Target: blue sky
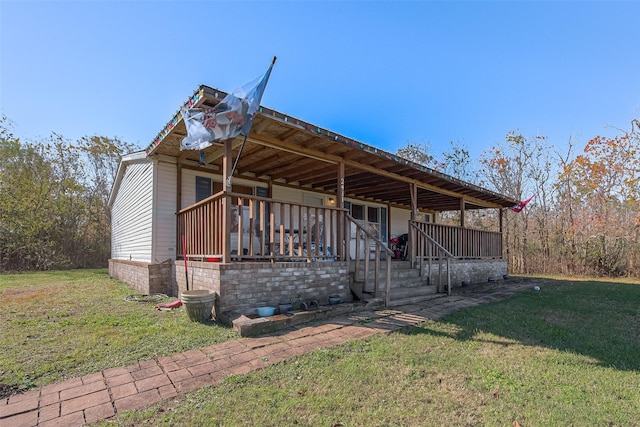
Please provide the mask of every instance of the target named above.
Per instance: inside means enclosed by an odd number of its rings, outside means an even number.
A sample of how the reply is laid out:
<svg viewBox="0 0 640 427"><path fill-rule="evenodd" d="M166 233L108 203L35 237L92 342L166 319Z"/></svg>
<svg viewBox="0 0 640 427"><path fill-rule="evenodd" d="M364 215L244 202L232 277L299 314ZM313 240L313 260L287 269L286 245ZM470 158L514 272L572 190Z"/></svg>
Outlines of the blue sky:
<svg viewBox="0 0 640 427"><path fill-rule="evenodd" d="M449 140L459 141L476 155L502 141L511 129L530 137L545 135L554 146L564 147L570 135L583 146L592 136L618 134L617 128L628 129L631 118L640 117L640 31L638 25L640 2L459 2L360 2L280 2L58 1L0 0L0 111L15 123L15 134L28 140L46 137L53 131L71 139L94 134L120 138L145 148L200 83L228 91L264 73L273 55L279 56L261 104L393 153L408 142L428 142L435 154L447 149Z"/></svg>

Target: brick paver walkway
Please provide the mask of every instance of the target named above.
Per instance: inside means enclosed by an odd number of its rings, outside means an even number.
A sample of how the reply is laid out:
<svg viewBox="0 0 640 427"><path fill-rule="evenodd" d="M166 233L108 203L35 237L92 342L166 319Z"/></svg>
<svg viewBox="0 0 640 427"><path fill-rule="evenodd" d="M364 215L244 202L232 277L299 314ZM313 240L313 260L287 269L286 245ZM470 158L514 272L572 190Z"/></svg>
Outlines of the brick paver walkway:
<svg viewBox="0 0 640 427"><path fill-rule="evenodd" d="M315 350L418 324L428 319L436 320L456 310L506 298L518 290L532 286L531 283L501 282L471 289L463 288L455 294L390 310L366 311L298 326L269 335L253 338L244 338L156 359L140 361L130 366L117 367L9 397L0 401L0 426L14 427L27 426L79 426L108 418L124 411L140 409L177 395L191 392L207 385L214 385L226 377L249 372Z"/></svg>

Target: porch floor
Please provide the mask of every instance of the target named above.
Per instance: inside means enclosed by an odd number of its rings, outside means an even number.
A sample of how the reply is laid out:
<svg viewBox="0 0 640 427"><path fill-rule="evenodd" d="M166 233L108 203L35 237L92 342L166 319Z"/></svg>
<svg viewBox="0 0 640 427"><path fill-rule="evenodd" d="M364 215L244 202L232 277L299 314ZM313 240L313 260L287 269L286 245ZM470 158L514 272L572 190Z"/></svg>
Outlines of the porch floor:
<svg viewBox="0 0 640 427"><path fill-rule="evenodd" d="M27 426L81 425L106 419L125 411L142 409L174 396L191 392L208 385L214 385L229 376L246 373L322 348L326 348L377 334L382 334L413 326L430 319L435 320L460 309L507 298L516 292L536 285L544 286L545 280L513 278L507 281L480 284L465 288L456 288L453 296L445 296L420 304L406 305L390 310L379 310L363 307L357 312L344 312L345 307L333 306L324 319L295 326L286 324L284 329L261 337L240 339L155 359L141 361L129 366L111 368L92 374L0 399L0 419L2 425ZM280 319L271 318L274 326Z"/></svg>

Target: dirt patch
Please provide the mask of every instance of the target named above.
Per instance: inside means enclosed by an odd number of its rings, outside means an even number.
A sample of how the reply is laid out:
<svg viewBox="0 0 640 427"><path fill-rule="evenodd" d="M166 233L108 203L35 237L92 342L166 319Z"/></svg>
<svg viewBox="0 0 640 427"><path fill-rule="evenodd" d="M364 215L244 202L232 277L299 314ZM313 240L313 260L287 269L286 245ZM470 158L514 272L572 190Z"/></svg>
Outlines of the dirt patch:
<svg viewBox="0 0 640 427"><path fill-rule="evenodd" d="M54 288L46 287L38 287L40 288L14 289L9 290L11 291L0 292L0 296L2 296L2 300L7 303L13 303L20 304L33 301L39 301L50 297Z"/></svg>
<svg viewBox="0 0 640 427"><path fill-rule="evenodd" d="M19 389L17 386L13 385L14 386L0 383L0 399L4 399L11 396L19 393Z"/></svg>

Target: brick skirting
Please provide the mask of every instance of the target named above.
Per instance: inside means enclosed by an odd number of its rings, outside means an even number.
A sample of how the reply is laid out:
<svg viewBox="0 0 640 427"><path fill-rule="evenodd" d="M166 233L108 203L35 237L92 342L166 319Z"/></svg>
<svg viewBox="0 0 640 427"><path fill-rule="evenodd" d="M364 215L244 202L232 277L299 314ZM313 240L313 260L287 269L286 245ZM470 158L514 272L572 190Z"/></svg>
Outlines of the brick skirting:
<svg viewBox="0 0 640 427"><path fill-rule="evenodd" d="M161 293L178 297L182 291L187 290L187 274L189 282L189 290L208 290L217 294L218 298L214 312L219 313L231 311L249 315L254 313L259 306L277 306L282 302L308 301L315 300L321 305L327 305L329 295L340 295L343 302L349 302L353 300L349 287L349 274L346 262L325 262L307 263L293 262L271 263L234 263L226 264L207 262L188 261L186 276L183 261L175 261L159 264L113 259L109 261L109 273L111 277L123 281L142 294Z"/></svg>
<svg viewBox="0 0 640 427"><path fill-rule="evenodd" d="M123 281L140 293L145 294L161 293L170 294L170 286L172 282L171 274L172 274L172 263L151 264L143 262L123 260L109 259L109 274L112 278Z"/></svg>
<svg viewBox="0 0 640 427"><path fill-rule="evenodd" d="M346 262L247 262L226 264L210 262L189 261L187 266L189 282L189 290L208 290L217 294L218 298L214 309L214 313L234 312L247 315L255 314L257 307L266 306L277 307L280 302L308 301L315 300L321 305L327 305L329 295L340 295L343 302L351 302L353 298L349 286L349 272ZM109 273L111 277L125 282L142 294L163 293L178 297L182 291L187 290L184 261L174 261L158 264L112 259L109 263ZM474 283L482 283L487 281L489 277L500 278L507 273L507 264L505 260L454 260L451 265L452 273L451 279L454 287L464 280ZM438 263L434 263L433 267L437 275Z"/></svg>
<svg viewBox="0 0 640 427"><path fill-rule="evenodd" d="M343 302L353 301L349 286L349 274L346 262L279 262L275 263L263 262L247 262L227 264L189 261L188 265L189 289L206 289L217 293L219 297L216 308L217 312L236 312L249 315L254 313L258 306L277 306L281 302L293 302L297 299L304 301L316 300L321 305L327 305L329 295L340 295ZM175 261L173 265L175 282L172 289L177 295L187 288L183 261Z"/></svg>
<svg viewBox="0 0 640 427"><path fill-rule="evenodd" d="M485 259L455 259L451 261L451 281L453 287L459 286L463 280L472 283L486 283L490 277L497 279L502 279L503 275L507 275L507 261L502 259L495 259L491 260ZM437 277L439 270L439 264L437 261L432 264L432 275ZM426 276L428 265L425 261L423 267ZM443 269L446 273L446 263Z"/></svg>

